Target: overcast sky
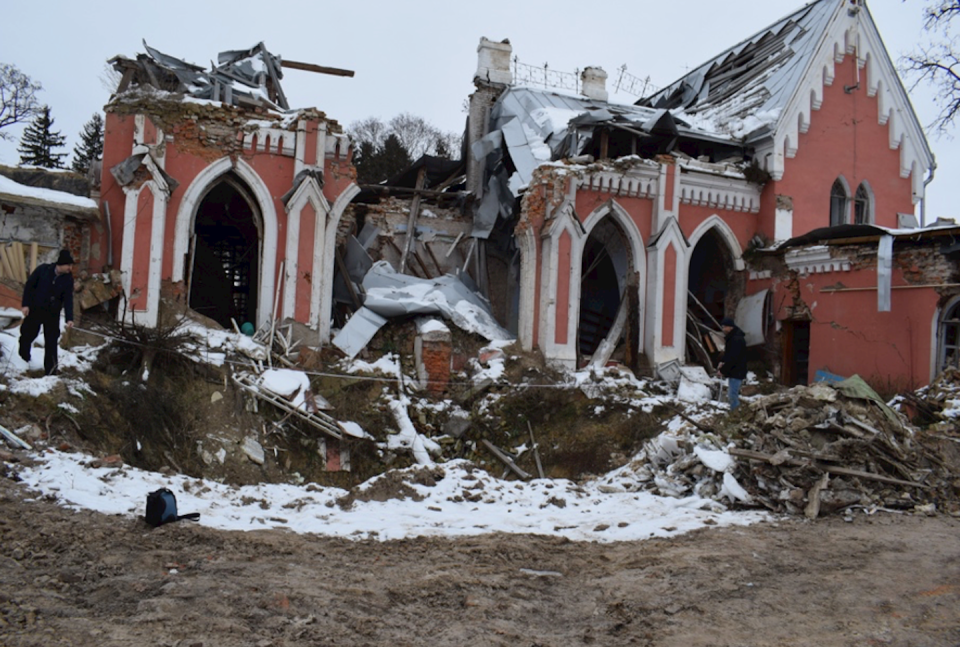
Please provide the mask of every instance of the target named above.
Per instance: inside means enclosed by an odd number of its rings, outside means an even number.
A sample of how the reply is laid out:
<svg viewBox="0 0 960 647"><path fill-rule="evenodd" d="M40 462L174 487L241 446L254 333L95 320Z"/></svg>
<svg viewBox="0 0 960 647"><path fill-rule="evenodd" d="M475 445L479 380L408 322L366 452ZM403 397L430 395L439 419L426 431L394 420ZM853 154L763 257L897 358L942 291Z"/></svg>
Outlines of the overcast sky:
<svg viewBox="0 0 960 647"><path fill-rule="evenodd" d="M346 78L284 69L283 88L292 107L316 107L345 126L370 115L386 119L405 111L421 116L443 130L461 132L465 121L464 101L471 92L479 38L509 39L520 62L571 72L592 64L608 71L612 101L633 102L632 95L611 93L620 67L661 87L723 50L804 5L802 0L687 0L683 3L645 0L610 0L592 3L579 0L487 0L478 4L434 0L327 2L320 0L169 0L162 2L47 0L42 3L5 2L0 17L0 62L12 63L44 86L39 100L51 106L53 118L72 152L84 123L108 101L110 90L104 80L105 62L117 54L133 58L143 51L142 40L163 52L207 68L221 50L246 49L261 41L281 58L353 70L357 76ZM922 39L922 0L874 0L868 4L894 61ZM928 189L928 218L958 216L960 152L952 138L929 136L938 164L936 179ZM911 93L922 124L928 125L937 114L931 89L922 86ZM0 163L14 165L19 161L15 143L0 142ZM15 137L19 141L20 129L10 128Z"/></svg>

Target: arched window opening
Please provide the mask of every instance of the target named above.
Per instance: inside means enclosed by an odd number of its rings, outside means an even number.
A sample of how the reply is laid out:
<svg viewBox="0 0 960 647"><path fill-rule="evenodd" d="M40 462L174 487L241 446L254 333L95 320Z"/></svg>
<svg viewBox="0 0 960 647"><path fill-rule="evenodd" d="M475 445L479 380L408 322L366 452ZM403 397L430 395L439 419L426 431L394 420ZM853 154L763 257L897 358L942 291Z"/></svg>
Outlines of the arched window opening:
<svg viewBox="0 0 960 647"><path fill-rule="evenodd" d="M614 325L625 298L628 275L633 271L633 260L623 232L612 218L606 217L594 227L584 246L582 258L580 308L578 331L578 350L581 358L591 357L605 338L613 332Z"/></svg>
<svg viewBox="0 0 960 647"><path fill-rule="evenodd" d="M960 299L955 299L953 303L946 308L940 322L939 356L938 373L950 368L960 368Z"/></svg>
<svg viewBox="0 0 960 647"><path fill-rule="evenodd" d="M734 257L728 245L715 227L705 233L696 244L690 257L688 279L687 356L712 371L718 346L722 339L722 335L710 334L709 330L717 331L717 323L725 317L731 317L735 314L728 306L728 298L735 285Z"/></svg>
<svg viewBox="0 0 960 647"><path fill-rule="evenodd" d="M261 226L261 216L256 203L243 181L229 173L212 186L197 208L191 247L191 270L188 282L189 304L192 309L216 321L228 329L232 327L231 319L241 326L246 322L256 323L257 319Z"/></svg>
<svg viewBox="0 0 960 647"><path fill-rule="evenodd" d="M846 224L848 219L848 212L849 194L846 185L839 177L833 184L830 197L830 226L836 226Z"/></svg>
<svg viewBox="0 0 960 647"><path fill-rule="evenodd" d="M854 224L867 224L871 222L871 208L872 204L870 192L865 183L861 183L856 192L854 200Z"/></svg>

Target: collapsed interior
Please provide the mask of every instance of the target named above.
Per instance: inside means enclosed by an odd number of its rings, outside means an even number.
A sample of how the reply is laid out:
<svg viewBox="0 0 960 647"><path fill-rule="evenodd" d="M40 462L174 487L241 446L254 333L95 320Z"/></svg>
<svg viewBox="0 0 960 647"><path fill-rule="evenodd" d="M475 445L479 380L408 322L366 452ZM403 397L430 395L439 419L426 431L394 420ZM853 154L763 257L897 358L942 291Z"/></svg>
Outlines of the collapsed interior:
<svg viewBox="0 0 960 647"><path fill-rule="evenodd" d="M633 265L622 229L608 216L594 227L584 246L582 258L580 307L578 333L579 353L581 357L591 357L599 345L612 330L625 296L626 279Z"/></svg>
<svg viewBox="0 0 960 647"><path fill-rule="evenodd" d="M733 257L725 241L715 229L710 229L700 239L694 248L690 258L688 282L687 336L688 358L704 365L708 371L713 371L713 363L717 360L723 337L718 323L725 317L733 317L734 313L728 310L726 305L732 286L730 273L734 271Z"/></svg>
<svg viewBox="0 0 960 647"><path fill-rule="evenodd" d="M262 219L256 203L243 181L232 174L227 174L212 186L197 208L192 246L192 259L189 280L189 304L191 308L228 328L232 327L231 319L241 326L248 321L256 326L260 269L259 265Z"/></svg>

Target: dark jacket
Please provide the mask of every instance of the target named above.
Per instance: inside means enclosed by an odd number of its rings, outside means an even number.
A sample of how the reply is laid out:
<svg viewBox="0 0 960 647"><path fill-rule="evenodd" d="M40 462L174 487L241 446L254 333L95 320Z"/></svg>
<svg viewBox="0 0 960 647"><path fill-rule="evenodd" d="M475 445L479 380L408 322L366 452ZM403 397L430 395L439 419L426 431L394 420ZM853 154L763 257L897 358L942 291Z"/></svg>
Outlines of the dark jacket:
<svg viewBox="0 0 960 647"><path fill-rule="evenodd" d="M22 306L29 307L31 314L45 315L58 315L61 308L63 308L66 321L73 321L73 303L74 281L71 273L57 274L55 263L40 264L29 277L24 288L22 300Z"/></svg>
<svg viewBox="0 0 960 647"><path fill-rule="evenodd" d="M725 347L723 356L721 360L723 364L721 368L721 372L724 376L737 379L745 379L747 374L746 349L745 333L739 328L735 326L725 336Z"/></svg>

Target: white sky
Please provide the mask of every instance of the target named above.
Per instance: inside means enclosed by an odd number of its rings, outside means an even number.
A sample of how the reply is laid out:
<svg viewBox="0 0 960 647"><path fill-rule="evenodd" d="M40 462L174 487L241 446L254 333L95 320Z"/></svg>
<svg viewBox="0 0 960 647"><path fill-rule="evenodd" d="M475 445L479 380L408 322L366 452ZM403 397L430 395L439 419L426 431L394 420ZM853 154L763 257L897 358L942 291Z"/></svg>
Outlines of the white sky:
<svg viewBox="0 0 960 647"><path fill-rule="evenodd" d="M131 58L143 51L141 40L166 53L206 67L222 50L243 49L263 41L270 51L286 59L354 70L354 79L287 70L282 84L292 107L316 106L345 126L370 115L386 119L406 111L422 117L444 130L461 132L465 121L464 100L471 93L477 46L481 35L497 41L509 38L520 61L569 72L594 64L609 73L608 88L612 90L620 65L636 76L650 76L655 86L667 85L685 72L803 5L802 0L688 0L681 4L650 0L615 0L594 4L577 0L487 0L479 5L430 0L346 2L336 3L299 0L240 0L168 1L160 4L112 0L85 3L74 0L47 0L40 10L30 2L5 3L0 22L0 61L14 64L45 86L39 100L50 105L56 126L67 138L71 152L84 123L108 101L110 91L101 80L106 60L120 53ZM894 61L922 37L922 1L873 0L869 6ZM960 151L950 138L929 138L938 161L937 178L929 188L928 219L958 215ZM923 87L912 94L922 124L929 124L937 114L930 89ZM0 163L17 164L16 143L0 143ZM612 95L613 100L631 103L631 95Z"/></svg>

